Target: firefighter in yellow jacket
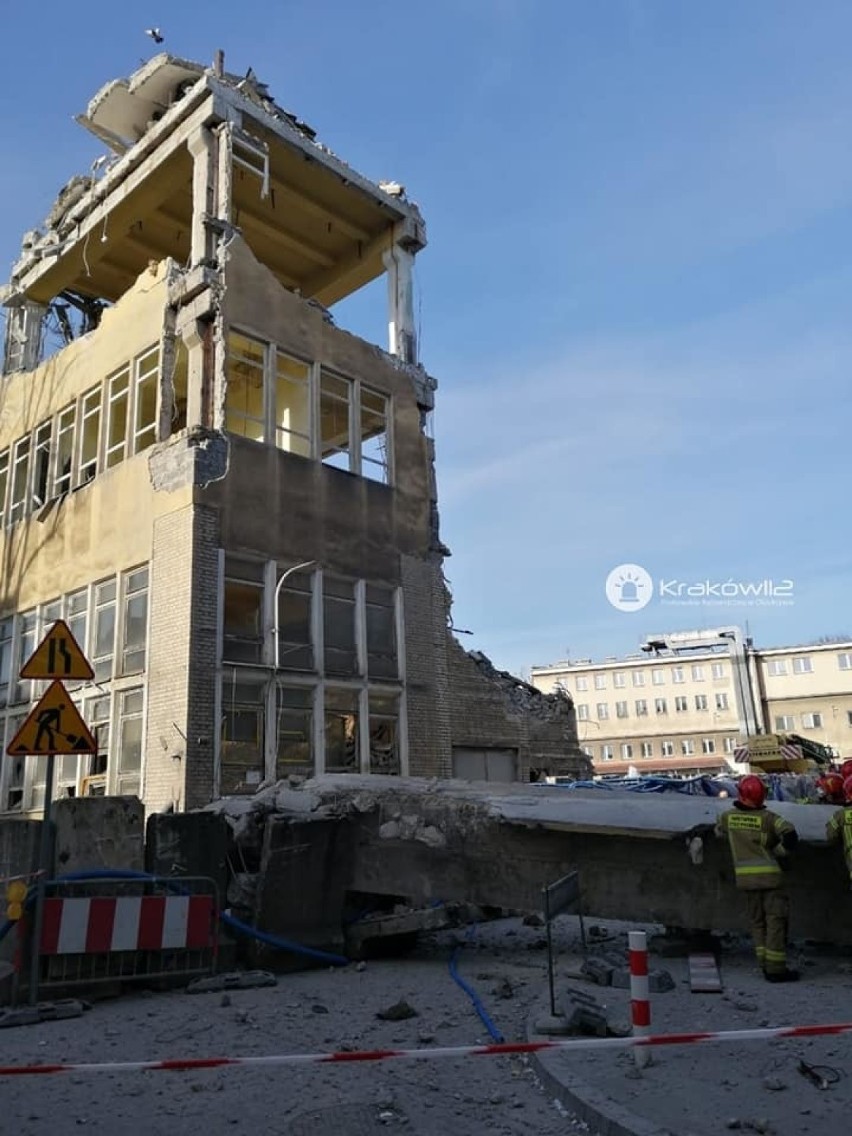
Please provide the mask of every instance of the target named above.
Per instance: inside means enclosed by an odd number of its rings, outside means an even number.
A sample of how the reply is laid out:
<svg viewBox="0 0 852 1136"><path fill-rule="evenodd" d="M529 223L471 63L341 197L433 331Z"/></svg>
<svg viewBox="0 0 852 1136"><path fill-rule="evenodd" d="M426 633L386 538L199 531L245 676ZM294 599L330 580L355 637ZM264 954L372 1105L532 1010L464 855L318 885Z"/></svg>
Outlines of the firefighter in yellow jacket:
<svg viewBox="0 0 852 1136"><path fill-rule="evenodd" d="M829 843L841 843L847 868L852 880L852 776L848 776L843 783L843 791L845 806L833 813L826 826L826 835Z"/></svg>
<svg viewBox="0 0 852 1136"><path fill-rule="evenodd" d="M764 806L766 790L759 776L749 775L740 780L735 806L717 817L716 834L727 838L733 860L736 886L744 891L757 960L769 982L790 982L799 978L798 972L787 967L786 952L789 922L789 899L781 873L789 867L789 855L798 844L798 835L792 824Z"/></svg>

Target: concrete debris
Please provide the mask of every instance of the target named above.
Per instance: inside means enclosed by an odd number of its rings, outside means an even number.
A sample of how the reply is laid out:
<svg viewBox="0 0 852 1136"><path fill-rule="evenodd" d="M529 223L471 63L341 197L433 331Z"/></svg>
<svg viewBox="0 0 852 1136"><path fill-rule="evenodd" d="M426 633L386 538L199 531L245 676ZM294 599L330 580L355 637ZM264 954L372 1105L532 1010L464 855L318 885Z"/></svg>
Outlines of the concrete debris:
<svg viewBox="0 0 852 1136"><path fill-rule="evenodd" d="M589 958L583 962L581 969L581 975L596 985L605 986L612 985L614 966L601 959Z"/></svg>
<svg viewBox="0 0 852 1136"><path fill-rule="evenodd" d="M0 1028L7 1028L26 1025L38 1024L45 1021L51 1021L79 1017L87 1010L92 1008L88 1002L72 999L63 999L52 1002L41 1002L34 1006L28 1006L8 1008L0 1011Z"/></svg>
<svg viewBox="0 0 852 1136"><path fill-rule="evenodd" d="M605 1010L592 995L582 991L570 991L563 1000L561 1007L567 1033L585 1036L607 1037L608 1025Z"/></svg>
<svg viewBox="0 0 852 1136"><path fill-rule="evenodd" d="M648 974L648 985L650 993L661 993L675 989L675 983L670 973L664 969L651 969ZM612 970L611 985L616 988L629 989L630 985L630 974L629 969L625 967Z"/></svg>
<svg viewBox="0 0 852 1136"><path fill-rule="evenodd" d="M390 1021L403 1021L418 1016L418 1011L411 1006L408 1002L403 999L393 1004L385 1010L376 1013L376 1017L381 1020Z"/></svg>
<svg viewBox="0 0 852 1136"><path fill-rule="evenodd" d="M523 925L536 928L544 926L544 919L537 913L531 913L524 916L522 920Z"/></svg>
<svg viewBox="0 0 852 1136"><path fill-rule="evenodd" d="M572 711L573 703L569 696L561 691L547 695L530 684L507 672L498 670L486 655L478 651L465 653L484 676L501 687L512 709L518 714L530 714L546 719L557 718Z"/></svg>
<svg viewBox="0 0 852 1136"><path fill-rule="evenodd" d="M277 985L277 979L275 975L267 971L251 970L242 972L234 972L195 979L186 988L186 993L193 994L215 992L226 990L273 986Z"/></svg>

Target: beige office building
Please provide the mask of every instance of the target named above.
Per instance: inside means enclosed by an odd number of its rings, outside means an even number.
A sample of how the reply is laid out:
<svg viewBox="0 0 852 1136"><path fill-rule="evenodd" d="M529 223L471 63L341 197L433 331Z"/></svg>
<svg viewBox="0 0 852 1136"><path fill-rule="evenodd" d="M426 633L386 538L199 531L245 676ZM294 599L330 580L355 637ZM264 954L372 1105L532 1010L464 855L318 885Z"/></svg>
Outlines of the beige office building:
<svg viewBox="0 0 852 1136"><path fill-rule="evenodd" d="M575 700L580 745L593 760L596 774L658 773L743 772L733 756L741 740L759 733L792 733L830 747L838 757L852 756L852 641L758 649L736 627L648 637L639 653L602 660L564 661L532 668L531 683L543 691L563 690Z"/></svg>

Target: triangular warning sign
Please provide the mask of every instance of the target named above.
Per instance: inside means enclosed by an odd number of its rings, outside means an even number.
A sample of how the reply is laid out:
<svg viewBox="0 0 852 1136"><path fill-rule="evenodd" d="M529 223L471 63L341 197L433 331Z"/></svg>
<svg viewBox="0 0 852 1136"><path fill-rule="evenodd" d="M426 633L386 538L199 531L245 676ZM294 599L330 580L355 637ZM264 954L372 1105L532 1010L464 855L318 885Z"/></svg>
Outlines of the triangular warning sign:
<svg viewBox="0 0 852 1136"><path fill-rule="evenodd" d="M6 752L11 756L30 755L70 755L82 753L97 754L97 744L62 683L54 681L8 744Z"/></svg>
<svg viewBox="0 0 852 1136"><path fill-rule="evenodd" d="M55 679L64 680L93 679L94 672L66 623L60 619L53 626L20 672L20 677L26 679Z"/></svg>

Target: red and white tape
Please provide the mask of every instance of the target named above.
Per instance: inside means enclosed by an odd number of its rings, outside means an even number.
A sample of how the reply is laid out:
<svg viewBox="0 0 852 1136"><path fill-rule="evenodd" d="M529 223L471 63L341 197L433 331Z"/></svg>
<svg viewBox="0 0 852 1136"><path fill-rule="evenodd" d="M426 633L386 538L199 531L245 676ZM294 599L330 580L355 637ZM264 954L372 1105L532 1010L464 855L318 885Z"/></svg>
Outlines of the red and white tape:
<svg viewBox="0 0 852 1136"><path fill-rule="evenodd" d="M472 1046L441 1047L414 1049L392 1049L239 1057L190 1058L155 1061L49 1064L0 1066L0 1076L37 1075L80 1073L196 1070L233 1066L265 1066L395 1061L530 1054L545 1051L583 1049L609 1049L767 1040L774 1038L833 1036L852 1032L852 1022L846 1023L729 1031L650 1035L639 1037L579 1038Z"/></svg>

